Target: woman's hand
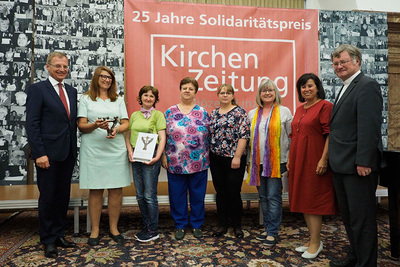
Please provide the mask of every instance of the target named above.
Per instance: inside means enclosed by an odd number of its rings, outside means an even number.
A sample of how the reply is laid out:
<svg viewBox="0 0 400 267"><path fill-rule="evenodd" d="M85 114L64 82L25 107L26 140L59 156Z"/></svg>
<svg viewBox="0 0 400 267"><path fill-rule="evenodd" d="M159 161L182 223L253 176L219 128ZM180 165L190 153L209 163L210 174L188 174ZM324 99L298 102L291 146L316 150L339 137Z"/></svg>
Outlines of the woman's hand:
<svg viewBox="0 0 400 267"><path fill-rule="evenodd" d="M232 161L231 162L231 168L234 169L238 169L240 166L241 159L236 157L233 157Z"/></svg>
<svg viewBox="0 0 400 267"><path fill-rule="evenodd" d="M289 173L289 158L286 164L286 168Z"/></svg>
<svg viewBox="0 0 400 267"><path fill-rule="evenodd" d="M168 164L167 157L164 153L161 157L162 163L162 167L167 170L168 168Z"/></svg>
<svg viewBox="0 0 400 267"><path fill-rule="evenodd" d="M101 120L103 119L97 119L95 122L96 128L100 128L106 130L108 129L109 125L110 124L106 121Z"/></svg>
<svg viewBox="0 0 400 267"><path fill-rule="evenodd" d="M132 146L130 150L128 147L128 158L130 162L135 162L133 159L133 151Z"/></svg>
<svg viewBox="0 0 400 267"><path fill-rule="evenodd" d="M152 165L156 163L159 159L158 157L158 159L155 157L153 158L152 159L150 162L142 162L147 165Z"/></svg>
<svg viewBox="0 0 400 267"><path fill-rule="evenodd" d="M119 127L115 127L113 130L111 135L107 135L106 138L110 139L114 139L117 135L119 131L118 128Z"/></svg>
<svg viewBox="0 0 400 267"><path fill-rule="evenodd" d="M320 159L320 160L317 165L316 174L321 175L325 174L327 170L328 165L328 161L326 160Z"/></svg>

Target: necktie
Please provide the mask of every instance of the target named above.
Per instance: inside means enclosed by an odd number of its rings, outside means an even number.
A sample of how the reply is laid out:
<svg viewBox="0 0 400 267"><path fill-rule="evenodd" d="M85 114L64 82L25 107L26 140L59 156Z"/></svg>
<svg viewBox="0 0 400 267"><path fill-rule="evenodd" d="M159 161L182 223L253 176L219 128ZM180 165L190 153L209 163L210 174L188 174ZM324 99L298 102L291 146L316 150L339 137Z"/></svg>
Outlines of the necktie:
<svg viewBox="0 0 400 267"><path fill-rule="evenodd" d="M68 118L70 117L67 101L63 90L62 83L60 83L58 84L59 88L59 94L62 102L67 112Z"/></svg>

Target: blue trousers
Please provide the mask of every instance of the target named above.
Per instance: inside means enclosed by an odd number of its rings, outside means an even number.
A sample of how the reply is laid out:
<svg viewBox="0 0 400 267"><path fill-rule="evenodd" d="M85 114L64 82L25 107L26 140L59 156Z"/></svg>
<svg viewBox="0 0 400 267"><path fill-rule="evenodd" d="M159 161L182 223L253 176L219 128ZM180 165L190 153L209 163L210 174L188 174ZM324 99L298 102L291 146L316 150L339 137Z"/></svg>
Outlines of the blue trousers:
<svg viewBox="0 0 400 267"><path fill-rule="evenodd" d="M260 186L257 187L259 193L260 201L260 205L262 210L265 230L269 236L277 237L281 222L282 218L282 182L281 178L277 178L265 177L261 175L262 171L262 165L260 165ZM280 164L282 174L287 170L285 164Z"/></svg>
<svg viewBox="0 0 400 267"><path fill-rule="evenodd" d="M133 178L135 186L136 192L136 197L142 217L144 225L148 230L153 231L158 231L158 226L159 212L158 207L157 188L161 164L161 160L152 165L147 165L143 163L139 162L133 162L132 164Z"/></svg>
<svg viewBox="0 0 400 267"><path fill-rule="evenodd" d="M199 229L203 225L205 216L205 210L204 201L206 192L208 171L204 170L202 171L190 174L174 174L167 171L168 181L168 185L170 206L171 214L175 222L176 229L186 229L189 223L188 204L188 194L189 192L190 210L190 223L193 229Z"/></svg>

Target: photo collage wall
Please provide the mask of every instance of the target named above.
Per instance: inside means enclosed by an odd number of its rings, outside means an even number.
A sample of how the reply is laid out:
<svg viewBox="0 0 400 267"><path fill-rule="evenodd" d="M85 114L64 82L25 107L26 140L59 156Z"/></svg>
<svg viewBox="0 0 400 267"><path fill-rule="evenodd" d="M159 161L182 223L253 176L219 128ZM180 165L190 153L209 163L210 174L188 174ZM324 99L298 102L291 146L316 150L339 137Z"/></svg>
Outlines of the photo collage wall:
<svg viewBox="0 0 400 267"><path fill-rule="evenodd" d="M320 45L320 73L325 91L327 100L333 103L343 83L335 74L332 66L331 55L334 49L343 43L349 43L361 49L362 53L362 58L361 69L364 74L374 79L380 84L383 100L383 110L382 117L383 121L381 130L384 149L387 149L388 123L388 52L387 13L379 13L348 11L320 11L319 17Z"/></svg>
<svg viewBox="0 0 400 267"><path fill-rule="evenodd" d="M0 185L26 184L28 149L25 127L25 105L28 87L31 83L31 73L34 82L41 81L47 78L46 59L49 52L57 50L66 53L70 60L70 67L66 82L78 90L78 99L88 90L94 69L100 65L106 65L115 73L119 95L124 96L124 41L123 0L85 0L81 1L51 0L34 0L0 1L0 30L1 34L0 65ZM74 182L78 181L78 162L73 177ZM34 64L32 73L31 68L32 59Z"/></svg>
<svg viewBox="0 0 400 267"><path fill-rule="evenodd" d="M117 0L55 1L37 0L35 6L34 66L35 71L34 76L35 82L47 79L46 61L47 55L52 51L63 51L69 57L69 73L65 82L78 90L78 100L89 88L93 72L100 65L104 65L110 68L115 74L119 95L124 96L124 19L123 0ZM77 162L73 175L73 182L77 182L79 178L79 162ZM78 138L78 149L80 145L80 138Z"/></svg>
<svg viewBox="0 0 400 267"><path fill-rule="evenodd" d="M28 146L25 128L26 114L26 104L27 90L30 84L31 76L32 40L33 26L33 1L0 1L0 106L0 185L21 184L26 184L27 169Z"/></svg>
<svg viewBox="0 0 400 267"><path fill-rule="evenodd" d="M124 15L123 0L85 0L81 1L53 0L30 0L4 1L0 0L0 164L0 185L26 184L27 172L28 144L25 130L27 89L31 83L46 79L48 75L46 68L46 58L49 52L56 50L65 52L70 60L70 69L66 82L78 89L78 98L88 90L94 69L101 64L111 68L116 75L119 95L124 96ZM320 11L320 73L328 100L333 102L342 84L332 70L330 55L335 47L342 43L350 43L361 48L363 53L362 72L378 81L381 86L384 104L382 132L385 149L387 147L388 77L388 60L387 17L385 13L337 11ZM78 162L74 172L73 182L77 182L79 178Z"/></svg>

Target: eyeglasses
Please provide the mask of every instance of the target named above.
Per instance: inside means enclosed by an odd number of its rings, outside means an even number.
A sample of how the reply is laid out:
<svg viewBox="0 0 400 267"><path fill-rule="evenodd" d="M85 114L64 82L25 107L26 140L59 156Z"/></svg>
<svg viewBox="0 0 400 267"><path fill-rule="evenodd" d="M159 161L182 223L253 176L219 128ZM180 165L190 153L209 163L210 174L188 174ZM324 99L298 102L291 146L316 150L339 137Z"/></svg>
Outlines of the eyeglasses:
<svg viewBox="0 0 400 267"><path fill-rule="evenodd" d="M101 79L106 80L112 80L114 79L110 76L104 75L99 75Z"/></svg>
<svg viewBox="0 0 400 267"><path fill-rule="evenodd" d="M340 66L338 65L343 66L349 62L353 60L351 58L350 60L342 61L333 63L332 65L333 67L337 67Z"/></svg>
<svg viewBox="0 0 400 267"><path fill-rule="evenodd" d="M223 95L228 95L226 96L231 95L232 95L232 92L221 92L218 94Z"/></svg>
<svg viewBox="0 0 400 267"><path fill-rule="evenodd" d="M65 70L68 70L69 68L69 66L67 65L62 65L56 64L58 65L48 64L56 68L57 69L61 69L61 68Z"/></svg>
<svg viewBox="0 0 400 267"><path fill-rule="evenodd" d="M262 89L261 92L264 93L272 93L276 91L273 89Z"/></svg>

